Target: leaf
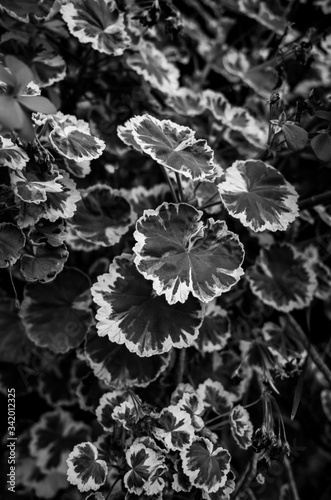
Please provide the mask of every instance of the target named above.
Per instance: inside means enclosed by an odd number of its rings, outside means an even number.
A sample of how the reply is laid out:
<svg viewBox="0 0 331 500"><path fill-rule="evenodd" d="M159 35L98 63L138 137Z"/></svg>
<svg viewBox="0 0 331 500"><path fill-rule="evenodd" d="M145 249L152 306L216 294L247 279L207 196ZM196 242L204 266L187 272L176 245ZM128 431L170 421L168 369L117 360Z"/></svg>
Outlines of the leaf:
<svg viewBox="0 0 331 500"><path fill-rule="evenodd" d="M216 304L216 300L207 303L204 319L199 331L199 335L194 344L200 351L204 353L221 351L226 345L228 340L231 336L231 324L227 312Z"/></svg>
<svg viewBox="0 0 331 500"><path fill-rule="evenodd" d="M30 453L35 458L36 464L42 471L49 472L55 471L65 473L66 471L66 460L72 447L83 439L88 432L88 427L82 422L73 421L71 414L61 409L57 409L46 413L42 415L38 422L31 427L31 440L29 445Z"/></svg>
<svg viewBox="0 0 331 500"><path fill-rule="evenodd" d="M61 0L45 0L41 3L37 2L37 3L33 0L1 0L0 5L0 10L3 10L9 15L15 19L25 23L29 23L30 17L34 20L42 21L46 21L53 17L59 9L60 4Z"/></svg>
<svg viewBox="0 0 331 500"><path fill-rule="evenodd" d="M133 211L131 205L119 190L113 189L105 184L96 184L81 192L82 199L78 202L76 211L73 217L70 221L70 224L74 229L77 235L89 242L106 247L111 246L118 243L123 235L128 232L130 225L136 220L136 215Z"/></svg>
<svg viewBox="0 0 331 500"><path fill-rule="evenodd" d="M137 439L126 452L126 461L130 468L130 470L124 475L124 484L129 492L141 495L145 489L148 493L146 494L151 495L155 493L151 491L153 475L160 475L161 470L163 472L165 468L163 464L164 460L162 456L151 448L147 447L142 443L141 444ZM163 480L163 488L165 484ZM161 490L163 489L161 484Z"/></svg>
<svg viewBox="0 0 331 500"><path fill-rule="evenodd" d="M170 191L168 184L155 184L154 186L148 189L143 185L135 187L128 191L124 192L129 200L134 210L139 217L143 215L144 210L148 209L153 208L160 205L165 200Z"/></svg>
<svg viewBox="0 0 331 500"><path fill-rule="evenodd" d="M98 277L98 282L93 285L91 289L94 302L99 306L96 316L98 334L102 337L108 335L110 341L125 345L130 351L144 357L167 352L173 347L188 347L196 337L203 318L203 308L199 301L192 297L184 305L174 306L169 305L163 297L159 297L153 292L151 283L143 278L136 269L131 255L124 254L115 258L109 268L109 272ZM162 317L163 321L158 320Z"/></svg>
<svg viewBox="0 0 331 500"><path fill-rule="evenodd" d="M327 133L320 133L311 139L311 146L317 158L321 161L327 163L331 161L331 136Z"/></svg>
<svg viewBox="0 0 331 500"><path fill-rule="evenodd" d="M0 268L6 268L13 265L21 256L22 250L25 244L26 240L24 235L22 231L15 225L11 223L2 222L4 223L0 223Z"/></svg>
<svg viewBox="0 0 331 500"><path fill-rule="evenodd" d="M67 66L65 61L61 55L53 53L46 49L41 49L33 58L31 62L35 77L35 82L42 88L50 86L57 82L61 81L65 78L66 74Z"/></svg>
<svg viewBox="0 0 331 500"><path fill-rule="evenodd" d="M244 256L243 246L236 235L228 230L224 221L215 221L211 217L204 224L201 219L203 213L184 203L176 204L164 203L155 210L148 210L144 212L144 216L137 220L134 236L137 242L133 250L136 254L135 263L139 271L145 278L153 281L153 287L158 295L164 295L169 304L186 301L190 292L201 301L208 302L227 291L238 282L243 272L241 266Z"/></svg>
<svg viewBox="0 0 331 500"><path fill-rule="evenodd" d="M85 132L80 130L77 126L73 125L66 126L64 124L61 126L57 126L49 133L49 140L56 151L66 158L74 160L78 162L82 161L95 159L102 155L105 145L104 141Z"/></svg>
<svg viewBox="0 0 331 500"><path fill-rule="evenodd" d="M82 43L91 43L93 49L106 54L117 56L122 55L124 51L131 43L131 39L126 30L124 22L124 14L118 11L115 0L93 0L92 2L88 0L79 0L74 2L69 2L61 7L61 13L65 22L67 23L70 33L77 38Z"/></svg>
<svg viewBox="0 0 331 500"><path fill-rule="evenodd" d="M242 161L238 160L229 168L225 171L225 180L218 185L219 191L223 202L230 215L239 219L242 224L256 232L267 230L275 231L280 230L286 230L289 224L294 221L299 214L298 204L297 206L298 195L292 185L286 181L282 174L273 167L259 160L250 160Z"/></svg>
<svg viewBox="0 0 331 500"><path fill-rule="evenodd" d="M169 120L159 120L147 114L140 116L136 116L130 120L130 124L134 141L140 146L142 150L160 164L193 180L199 180L214 173L215 167L213 163L214 153L205 140L199 139L195 139L195 132L191 129L187 127L179 125Z"/></svg>
<svg viewBox="0 0 331 500"><path fill-rule="evenodd" d="M176 406L190 415L192 423L195 429L200 430L204 427L204 422L201 417L205 410L204 403L200 397L196 392L192 393L188 392L184 392L182 398L178 401Z"/></svg>
<svg viewBox="0 0 331 500"><path fill-rule="evenodd" d="M33 345L27 337L23 323L18 315L18 311L15 305L15 299L1 298L0 303L0 361L11 363L18 365L24 363L28 363L30 359L30 355Z"/></svg>
<svg viewBox="0 0 331 500"><path fill-rule="evenodd" d="M56 170L50 174L47 172L42 172L39 165L29 163L29 167L19 171L12 171L10 174L11 184L16 195L22 200L27 203L34 203L39 204L47 200L47 193L60 193L64 189L59 181L64 177Z"/></svg>
<svg viewBox="0 0 331 500"><path fill-rule="evenodd" d="M96 376L109 386L113 386L119 389L136 386L139 387L145 387L158 378L161 373L167 368L169 361L168 357L159 355L146 358L142 358L131 352L124 346L113 343L107 339L96 335L93 328L87 335L85 346L85 355L90 366Z"/></svg>
<svg viewBox="0 0 331 500"><path fill-rule="evenodd" d="M153 87L166 94L172 94L177 91L179 84L179 78L180 74L178 69L171 63L167 59L163 53L155 47L153 43L141 39L136 51L132 54L127 56L126 60L126 64L138 74L143 76L146 81L150 83Z"/></svg>
<svg viewBox="0 0 331 500"><path fill-rule="evenodd" d="M96 491L106 482L108 471L107 463L103 460L98 459L98 450L91 442L83 442L76 445L73 450L69 455L67 459L68 470L67 471L67 478L70 483L77 486L77 487L80 492L84 492L92 490Z"/></svg>
<svg viewBox="0 0 331 500"><path fill-rule="evenodd" d="M282 131L284 135L287 144L289 148L293 151L298 151L304 148L307 143L309 138L308 133L305 129L294 124L288 123L290 122L285 122L282 127Z"/></svg>
<svg viewBox="0 0 331 500"><path fill-rule="evenodd" d="M236 405L232 410L230 414L230 426L232 435L239 447L246 450L251 444L253 433L253 426L251 422L249 414L245 408L240 405Z"/></svg>
<svg viewBox="0 0 331 500"><path fill-rule="evenodd" d="M38 247L32 247L30 253L26 253L21 257L20 268L22 273L26 280L32 282L37 281L41 283L46 283L52 281L63 269L65 263L69 257L69 253L66 248L65 244L55 247L47 244L43 244Z"/></svg>
<svg viewBox="0 0 331 500"><path fill-rule="evenodd" d="M35 245L42 245L46 243L54 247L57 247L62 245L66 237L66 228L65 223L63 219L58 219L54 222L51 222L45 219L41 219L29 230L28 236L29 240Z"/></svg>
<svg viewBox="0 0 331 500"><path fill-rule="evenodd" d="M87 175L91 173L90 160L79 161L79 162L65 158L64 161L64 168L71 174L79 178L83 178L87 176Z"/></svg>
<svg viewBox="0 0 331 500"><path fill-rule="evenodd" d="M187 87L180 87L173 92L168 96L166 101L167 105L173 108L175 112L183 116L196 116L201 114L204 112L205 108L201 93L194 91Z"/></svg>
<svg viewBox="0 0 331 500"><path fill-rule="evenodd" d="M183 450L192 444L194 434L194 430L189 413L179 408L179 405L171 405L163 409L159 415L157 426L153 429L153 433L156 438L161 441L168 450Z"/></svg>
<svg viewBox="0 0 331 500"><path fill-rule="evenodd" d="M225 390L224 386L220 381L216 380L212 380L209 378L199 385L197 389L197 393L202 400L206 408L212 408L215 413L222 414L227 413L231 409L233 405L233 401L236 399L235 395Z"/></svg>
<svg viewBox="0 0 331 500"><path fill-rule="evenodd" d="M17 97L19 104L31 112L38 112L46 114L55 114L57 110L53 103L46 98L42 96L37 95L22 95Z"/></svg>
<svg viewBox="0 0 331 500"><path fill-rule="evenodd" d="M28 284L25 290L20 315L26 327L28 337L38 346L48 348L55 352L65 353L71 349L78 346L84 339L88 328L92 322L92 313L90 309L91 300L89 291L90 283L88 277L78 269L72 268L65 268L53 282L46 284Z"/></svg>
<svg viewBox="0 0 331 500"><path fill-rule="evenodd" d="M256 260L255 264L247 269L246 274L252 292L264 303L271 306L278 311L288 312L294 309L301 309L306 307L311 303L317 285L316 276L305 256L301 253L291 244L278 244L278 243L267 249L261 249L260 253Z"/></svg>
<svg viewBox="0 0 331 500"><path fill-rule="evenodd" d="M186 475L190 478L191 482L194 486L203 490L209 493L215 492L224 486L227 480L227 476L230 471L230 455L227 450L221 447L215 448L211 441L205 438L196 438L189 448L181 452L181 456L183 465L183 469Z"/></svg>
<svg viewBox="0 0 331 500"><path fill-rule="evenodd" d="M118 389L106 393L101 396L98 406L95 411L98 421L106 432L111 432L114 426L113 412L115 408L121 404L126 401L133 401L132 397L131 397L127 391Z"/></svg>
<svg viewBox="0 0 331 500"><path fill-rule="evenodd" d="M15 144L10 139L0 136L0 166L4 166L8 167L13 170L20 170L24 168L29 160L29 157L23 149Z"/></svg>
<svg viewBox="0 0 331 500"><path fill-rule="evenodd" d="M265 26L279 35L283 35L286 28L286 19L279 14L283 14L279 8L279 13L273 12L270 8L270 4L276 11L279 4L275 4L263 1L257 0L239 0L238 3L239 10L245 14L249 17L255 20L264 26Z"/></svg>

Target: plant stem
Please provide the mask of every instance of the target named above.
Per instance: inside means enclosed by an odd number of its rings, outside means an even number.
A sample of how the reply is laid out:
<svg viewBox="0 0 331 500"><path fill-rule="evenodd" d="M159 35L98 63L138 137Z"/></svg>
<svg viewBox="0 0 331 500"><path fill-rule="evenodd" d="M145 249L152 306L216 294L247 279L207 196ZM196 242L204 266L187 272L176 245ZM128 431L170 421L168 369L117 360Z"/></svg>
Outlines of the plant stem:
<svg viewBox="0 0 331 500"><path fill-rule="evenodd" d="M307 351L308 356L309 356L315 365L320 371L324 376L331 388L331 372L322 359L317 351L314 346L312 346L309 340L298 323L296 321L289 313L287 316L290 322L295 329L303 344Z"/></svg>
<svg viewBox="0 0 331 500"><path fill-rule="evenodd" d="M180 351L178 358L178 365L176 381L177 385L181 383L182 382L185 369L186 361L186 348L182 348Z"/></svg>
<svg viewBox="0 0 331 500"><path fill-rule="evenodd" d="M210 203L202 206L198 208L201 210L203 210L210 207L215 206L219 204L222 204L222 201L218 201L216 202Z"/></svg>
<svg viewBox="0 0 331 500"><path fill-rule="evenodd" d="M299 205L300 210L316 206L316 205L321 204L327 202L326 204L331 204L331 191L327 191L327 192L317 195L312 196L308 198L306 198L298 202L298 207Z"/></svg>
<svg viewBox="0 0 331 500"><path fill-rule="evenodd" d="M284 456L284 463L289 482L289 483L293 498L293 500L300 500L296 484L294 477L292 468L290 463L288 457Z"/></svg>
<svg viewBox="0 0 331 500"><path fill-rule="evenodd" d="M185 200L182 185L180 175L178 172L175 172L176 178L179 194L179 196L180 202L184 202Z"/></svg>
<svg viewBox="0 0 331 500"><path fill-rule="evenodd" d="M179 201L176 193L174 189L173 185L166 169L163 165L160 165L164 176L169 186L173 199L175 203L179 203Z"/></svg>

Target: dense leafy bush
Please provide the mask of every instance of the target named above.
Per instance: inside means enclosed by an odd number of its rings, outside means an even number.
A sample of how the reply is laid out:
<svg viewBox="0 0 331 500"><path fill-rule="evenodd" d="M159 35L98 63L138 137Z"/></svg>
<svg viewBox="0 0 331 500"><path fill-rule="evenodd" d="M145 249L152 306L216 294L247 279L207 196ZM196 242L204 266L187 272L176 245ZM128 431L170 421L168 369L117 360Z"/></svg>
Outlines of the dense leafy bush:
<svg viewBox="0 0 331 500"><path fill-rule="evenodd" d="M331 361L330 324L331 128L331 6L329 0L202 0L0 0L0 226L1 390L5 409L8 387L16 393L15 493L22 499L110 500L159 499L233 500L239 498L281 500L330 497ZM2 471L9 468L6 427ZM14 494L3 481L4 499Z"/></svg>

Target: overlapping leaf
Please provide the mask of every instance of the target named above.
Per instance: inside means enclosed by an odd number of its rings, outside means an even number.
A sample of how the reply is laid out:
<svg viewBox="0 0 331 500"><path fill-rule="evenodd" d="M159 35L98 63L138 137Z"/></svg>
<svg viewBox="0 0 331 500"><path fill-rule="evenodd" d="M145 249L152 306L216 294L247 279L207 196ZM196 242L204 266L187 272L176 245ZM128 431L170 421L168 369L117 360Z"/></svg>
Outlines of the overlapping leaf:
<svg viewBox="0 0 331 500"><path fill-rule="evenodd" d="M209 352L221 351L226 345L227 341L230 337L231 327L230 321L226 311L216 304L215 300L207 304L204 319L199 332L199 335L195 342L196 347L202 352L206 353Z"/></svg>
<svg viewBox="0 0 331 500"><path fill-rule="evenodd" d="M203 383L199 384L197 389L197 393L202 400L206 408L212 408L215 413L222 414L227 412L233 407L233 402L236 398L235 395L225 390L224 386L220 381L216 380L206 379Z"/></svg>
<svg viewBox="0 0 331 500"><path fill-rule="evenodd" d="M76 445L70 454L67 459L68 470L67 471L67 478L70 483L77 486L79 491L84 492L92 490L97 491L106 481L108 470L107 464L104 460L98 459L98 450L91 442L83 442Z"/></svg>
<svg viewBox="0 0 331 500"><path fill-rule="evenodd" d="M177 450L183 450L192 444L194 436L195 430L192 424L190 416L186 411L181 409L178 405L172 405L162 409L158 419L158 425L153 430L154 436L161 441L169 449L174 451Z"/></svg>
<svg viewBox="0 0 331 500"><path fill-rule="evenodd" d="M110 341L120 344L124 344L131 352L136 353L140 356L150 356L167 352L173 347L189 347L197 336L203 317L203 309L201 303L196 299L192 297L184 304L173 306L168 304L164 298L158 296L153 293L151 282L143 278L134 265L132 256L124 254L116 258L109 268L109 272L98 277L98 282L94 284L91 290L94 301L98 304L99 308L96 316L98 333L101 337L108 335Z"/></svg>
<svg viewBox="0 0 331 500"><path fill-rule="evenodd" d="M145 278L153 281L153 287L158 295L164 294L169 304L186 301L190 292L203 302L207 302L227 291L237 283L243 273L241 266L244 255L243 248L237 236L228 230L224 221L215 221L211 218L204 224L201 219L203 213L184 203L176 204L164 203L155 210L146 210L144 216L137 221L134 237L138 241L133 250L136 254L135 263L139 271Z"/></svg>
<svg viewBox="0 0 331 500"><path fill-rule="evenodd" d="M253 428L248 411L240 405L236 405L232 410L230 414L230 423L232 435L235 440L239 446L243 449L247 449L251 444L253 433Z"/></svg>
<svg viewBox="0 0 331 500"><path fill-rule="evenodd" d="M209 493L215 492L221 488L226 484L228 474L230 470L230 455L228 451L221 447L215 447L212 442L205 438L196 438L189 448L181 452L184 473L190 478L193 485Z"/></svg>
<svg viewBox="0 0 331 500"><path fill-rule="evenodd" d="M239 219L244 226L248 227L254 231L260 231L269 230L273 231L280 230L286 230L289 224L295 220L299 213L297 203L298 195L292 185L286 181L282 175L273 167L259 160L247 160L245 161L237 161L229 168L225 171L225 180L218 185L219 191L223 202L226 208L232 216Z"/></svg>
<svg viewBox="0 0 331 500"><path fill-rule="evenodd" d="M55 126L49 135L49 139L52 145L56 150L59 153L68 159L74 160L78 162L95 159L99 157L105 148L105 143L100 139L89 134L85 129L81 130L79 126L75 125L68 125L64 122L59 125Z"/></svg>
<svg viewBox="0 0 331 500"><path fill-rule="evenodd" d="M75 2L69 2L61 7L61 11L63 18L67 24L71 34L78 38L81 43L91 43L92 47L99 52L117 56L121 55L124 51L131 44L131 39L126 31L124 20L124 14L118 11L115 0L79 0Z"/></svg>
<svg viewBox="0 0 331 500"><path fill-rule="evenodd" d="M14 264L20 257L26 240L24 235L20 228L13 224L4 222L0 224L0 268L5 268Z"/></svg>
<svg viewBox="0 0 331 500"><path fill-rule="evenodd" d="M21 257L20 268L23 275L27 281L37 281L43 283L51 282L63 269L65 263L69 257L69 253L66 248L65 244L55 247L48 244L42 244L36 247L32 247Z"/></svg>
<svg viewBox="0 0 331 500"><path fill-rule="evenodd" d="M205 104L202 99L202 94L194 91L187 87L181 87L167 97L167 104L175 110L179 114L185 116L195 116L199 115L203 113L205 109Z"/></svg>
<svg viewBox="0 0 331 500"><path fill-rule="evenodd" d="M40 21L45 21L50 19L57 13L59 9L61 4L61 0L47 0L40 3L34 1L36 0L1 0L0 6L0 10L3 10L7 13L13 18L25 23L29 23L30 16L34 19Z"/></svg>
<svg viewBox="0 0 331 500"><path fill-rule="evenodd" d="M113 245L119 241L122 235L126 233L136 217L129 202L125 198L120 191L114 189L104 184L97 184L81 192L82 199L78 202L76 211L70 223L77 235L89 242L100 245L105 247Z"/></svg>
<svg viewBox="0 0 331 500"><path fill-rule="evenodd" d="M92 313L90 309L91 298L89 289L90 285L88 277L78 269L72 268L66 268L49 284L28 284L26 287L20 315L25 325L28 336L34 343L41 347L47 347L53 351L64 353L80 344L85 337L88 328L92 321Z"/></svg>
<svg viewBox="0 0 331 500"><path fill-rule="evenodd" d="M205 140L195 138L195 132L188 127L179 125L169 120L159 120L147 114L140 116L136 116L130 120L130 126L132 130L133 140L145 153L151 156L154 160L170 169L194 180L202 179L214 173L215 169L213 162L214 153ZM128 125L125 132L128 133ZM128 139L126 139L125 143L129 143Z"/></svg>
<svg viewBox="0 0 331 500"><path fill-rule="evenodd" d="M63 188L59 181L64 177L55 169L53 173L42 172L38 164L33 165L29 164L29 168L18 171L13 171L10 175L11 181L15 194L22 200L27 203L34 203L39 204L47 200L47 193L62 193Z"/></svg>
<svg viewBox="0 0 331 500"><path fill-rule="evenodd" d="M87 360L95 375L108 385L113 386L119 389L132 386L145 387L159 376L167 367L169 360L167 356L153 356L146 358L142 358L131 352L123 345L119 345L97 335L93 329L88 333L85 345L85 353Z"/></svg>
<svg viewBox="0 0 331 500"><path fill-rule="evenodd" d="M266 304L271 306L280 311L288 312L294 309L301 309L308 306L312 300L317 285L316 276L309 262L303 254L296 250L295 246L288 244L276 244L267 249L261 249L260 253L254 265L249 267L246 274L248 280L252 291L256 295Z"/></svg>
<svg viewBox="0 0 331 500"><path fill-rule="evenodd" d="M179 86L179 71L173 64L168 61L163 52L157 49L153 43L146 41L142 39L138 46L138 50L126 57L126 64L140 75L155 88L167 94L171 94L177 90Z"/></svg>
<svg viewBox="0 0 331 500"><path fill-rule="evenodd" d="M25 167L28 161L29 161L29 157L23 149L17 145L13 143L10 139L0 136L0 166L4 166L8 167L13 170L20 170Z"/></svg>

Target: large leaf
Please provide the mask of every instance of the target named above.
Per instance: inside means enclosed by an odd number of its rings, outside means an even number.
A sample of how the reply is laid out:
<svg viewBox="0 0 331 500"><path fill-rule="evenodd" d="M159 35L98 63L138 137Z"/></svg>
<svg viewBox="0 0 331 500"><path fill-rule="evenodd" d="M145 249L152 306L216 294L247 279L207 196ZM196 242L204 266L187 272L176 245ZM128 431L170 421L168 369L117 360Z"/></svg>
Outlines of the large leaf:
<svg viewBox="0 0 331 500"><path fill-rule="evenodd" d="M120 191L111 188L104 184L97 184L81 192L82 199L78 202L76 211L73 217L70 221L70 225L74 228L75 232L79 236L89 242L100 245L105 247L113 245L119 241L122 235L128 231L130 225L134 222L136 217L132 209L130 204Z"/></svg>
<svg viewBox="0 0 331 500"><path fill-rule="evenodd" d="M227 291L237 283L243 273L241 266L244 255L243 247L236 235L228 230L224 221L215 221L211 218L204 223L201 219L203 213L184 203L176 204L164 203L155 210L147 210L137 222L134 236L137 242L133 250L136 254L135 263L139 271L145 278L153 281L153 287L158 295L164 294L169 304L186 301L190 292L203 302L207 302Z"/></svg>
<svg viewBox="0 0 331 500"><path fill-rule="evenodd" d="M232 216L239 219L243 225L257 232L267 230L275 231L280 230L286 230L289 224L295 220L299 213L297 202L298 196L293 186L285 180L282 174L273 167L259 160L247 160L245 161L237 161L229 168L225 171L225 180L218 185L219 191L223 202L226 208Z"/></svg>
<svg viewBox="0 0 331 500"><path fill-rule="evenodd" d="M72 447L86 437L88 433L88 428L84 423L73 420L71 414L61 409L57 409L43 414L38 422L31 427L31 431L30 454L34 457L38 466L43 471L51 471L66 472L66 460Z"/></svg>
<svg viewBox="0 0 331 500"><path fill-rule="evenodd" d="M169 120L159 120L147 114L140 116L136 116L130 120L134 141L140 146L143 151L159 163L194 180L202 179L209 175L213 174L215 169L213 162L214 153L205 140L195 138L195 132L188 127L179 125Z"/></svg>
<svg viewBox="0 0 331 500"><path fill-rule="evenodd" d="M256 295L266 304L271 306L280 311L288 312L294 309L301 309L306 307L311 303L317 284L316 276L310 264L305 255L297 251L295 247L289 244L274 244L268 249L261 249L260 253L254 265L249 267L246 274L248 280L252 291Z"/></svg>
<svg viewBox="0 0 331 500"><path fill-rule="evenodd" d="M230 471L230 455L228 451L221 447L215 447L212 442L205 438L196 438L189 448L181 452L184 473L190 478L193 485L210 493L216 492L226 484L227 476Z"/></svg>
<svg viewBox="0 0 331 500"><path fill-rule="evenodd" d="M65 244L55 247L47 244L42 244L36 247L31 247L30 251L25 253L22 257L20 267L23 275L27 281L38 281L42 283L46 283L53 280L62 270L69 256L69 253L66 248Z"/></svg>
<svg viewBox="0 0 331 500"><path fill-rule="evenodd" d="M106 54L118 56L122 54L126 48L130 45L131 39L126 31L124 21L124 14L118 11L115 0L80 0L73 2L69 2L61 7L61 11L63 18L67 24L71 34L78 38L81 43L91 43L93 49Z"/></svg>
<svg viewBox="0 0 331 500"><path fill-rule="evenodd" d="M201 303L192 297L184 304L173 306L168 304L164 298L156 295L153 291L150 281L145 280L137 270L133 262L133 256L125 254L115 258L114 262L110 265L109 272L98 277L98 282L94 284L91 290L94 301L98 304L99 308L96 316L98 333L101 337L108 335L109 340L118 344L124 344L131 352L136 353L140 356L151 356L155 354L161 354L168 351L173 347L181 348L190 346L197 336L203 317L203 309Z"/></svg>
<svg viewBox="0 0 331 500"><path fill-rule="evenodd" d="M168 61L163 53L155 47L153 43L146 41L142 39L138 46L139 51L137 51L130 55L126 59L126 64L140 75L154 87L164 93L171 94L177 90L179 86L179 71L173 64Z"/></svg>
<svg viewBox="0 0 331 500"><path fill-rule="evenodd" d="M57 152L68 159L74 160L78 162L98 158L102 153L105 148L105 143L100 139L91 135L85 131L80 130L76 125L67 125L63 124L62 126L56 126L49 135L50 142Z"/></svg>
<svg viewBox="0 0 331 500"><path fill-rule="evenodd" d="M4 222L0 224L0 268L5 268L12 265L20 258L23 248L25 244L25 237L23 233L16 225L9 223Z"/></svg>
<svg viewBox="0 0 331 500"><path fill-rule="evenodd" d="M88 333L85 345L85 354L88 362L96 376L109 386L114 386L119 389L132 386L145 387L158 377L166 368L169 361L168 357L162 356L154 356L146 358L142 358L131 352L123 345L119 345L97 335L93 329Z"/></svg>
<svg viewBox="0 0 331 500"><path fill-rule="evenodd" d="M85 337L88 328L92 321L92 313L90 309L91 298L89 289L90 285L88 277L78 269L72 268L65 268L50 284L28 284L26 287L20 315L25 325L29 338L40 347L47 347L53 351L64 353L80 344Z"/></svg>
<svg viewBox="0 0 331 500"><path fill-rule="evenodd" d="M98 450L91 442L83 442L76 445L73 450L69 455L67 459L68 470L67 473L67 478L70 483L77 486L79 491L84 492L92 490L97 491L106 481L108 470L107 464L104 460L98 459Z"/></svg>

